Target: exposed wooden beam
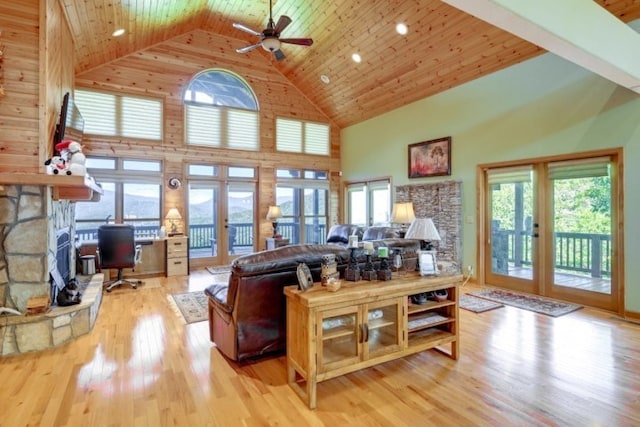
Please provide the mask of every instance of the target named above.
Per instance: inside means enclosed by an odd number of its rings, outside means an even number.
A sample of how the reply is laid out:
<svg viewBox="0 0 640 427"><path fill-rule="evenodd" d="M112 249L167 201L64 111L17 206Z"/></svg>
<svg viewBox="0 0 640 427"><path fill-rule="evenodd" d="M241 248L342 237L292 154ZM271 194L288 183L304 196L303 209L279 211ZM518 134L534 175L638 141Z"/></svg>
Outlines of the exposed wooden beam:
<svg viewBox="0 0 640 427"><path fill-rule="evenodd" d="M640 93L640 35L632 29L595 2L574 0L559 1L555 0L538 0L534 2L524 2L520 0L443 0L444 2L541 47L605 78L615 83Z"/></svg>

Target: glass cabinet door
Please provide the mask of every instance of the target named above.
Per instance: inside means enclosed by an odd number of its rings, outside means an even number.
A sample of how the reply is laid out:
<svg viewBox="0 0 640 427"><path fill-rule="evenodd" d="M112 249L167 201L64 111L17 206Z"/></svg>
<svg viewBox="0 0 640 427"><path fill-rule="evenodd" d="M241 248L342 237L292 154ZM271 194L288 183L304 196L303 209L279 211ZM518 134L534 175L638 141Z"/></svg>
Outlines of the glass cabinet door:
<svg viewBox="0 0 640 427"><path fill-rule="evenodd" d="M347 307L340 309L330 310L318 313L317 320L318 338L317 342L318 372L322 372L355 363L361 358L362 346L361 342L364 336L364 332L362 323L360 319L358 307Z"/></svg>
<svg viewBox="0 0 640 427"><path fill-rule="evenodd" d="M365 333L364 341L366 344L365 349L364 358L372 358L384 354L397 351L402 344L401 319L402 309L402 298L391 300L373 304L369 304L364 307L364 313L366 314Z"/></svg>

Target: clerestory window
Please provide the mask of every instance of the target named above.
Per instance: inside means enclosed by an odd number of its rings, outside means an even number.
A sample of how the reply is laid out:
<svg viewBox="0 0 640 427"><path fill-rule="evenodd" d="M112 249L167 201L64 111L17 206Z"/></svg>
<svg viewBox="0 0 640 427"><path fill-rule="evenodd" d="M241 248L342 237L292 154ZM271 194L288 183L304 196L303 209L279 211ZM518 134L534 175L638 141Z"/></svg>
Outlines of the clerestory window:
<svg viewBox="0 0 640 427"><path fill-rule="evenodd" d="M240 77L228 71L220 69L210 69L197 74L191 81L184 95L185 111L186 144L255 151L260 150L259 137L259 120L257 99L251 87Z"/></svg>

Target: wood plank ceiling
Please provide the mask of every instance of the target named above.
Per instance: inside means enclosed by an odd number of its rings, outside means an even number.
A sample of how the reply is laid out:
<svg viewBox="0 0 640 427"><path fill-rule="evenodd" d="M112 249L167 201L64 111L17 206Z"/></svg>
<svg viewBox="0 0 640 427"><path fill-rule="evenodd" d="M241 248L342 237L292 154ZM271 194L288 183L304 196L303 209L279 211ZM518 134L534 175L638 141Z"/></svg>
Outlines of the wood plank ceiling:
<svg viewBox="0 0 640 427"><path fill-rule="evenodd" d="M280 37L311 37L315 41L312 47L283 45L286 60L277 63L265 50L257 49L248 54L261 61L270 62L339 127L346 127L541 54L544 50L437 0L274 0L273 5L274 21L283 13L294 20ZM60 0L70 25L75 42L75 73L79 74L192 30L199 29L237 39L236 49L257 42L257 38L232 27L233 22L240 22L260 32L268 21L269 0ZM640 0L596 0L607 10L625 22L640 18ZM406 36L396 34L395 24L404 22L410 30ZM116 28L125 28L125 36L114 38L111 34ZM350 56L358 52L362 58L362 63L355 63ZM331 81L327 84L321 82L320 75L326 75Z"/></svg>

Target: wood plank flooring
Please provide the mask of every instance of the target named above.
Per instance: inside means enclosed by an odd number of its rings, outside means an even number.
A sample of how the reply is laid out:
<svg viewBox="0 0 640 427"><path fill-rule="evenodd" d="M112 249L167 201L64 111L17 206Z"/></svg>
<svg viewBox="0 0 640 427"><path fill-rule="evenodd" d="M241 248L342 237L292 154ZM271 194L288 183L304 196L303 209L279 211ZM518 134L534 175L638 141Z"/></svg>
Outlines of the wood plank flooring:
<svg viewBox="0 0 640 427"><path fill-rule="evenodd" d="M152 278L136 290L122 288L105 295L94 331L76 341L52 350L0 359L0 426L360 426L640 426L640 325L616 318L612 313L586 308L556 319L510 307L479 314L461 310L461 358L456 362L432 350L318 384L318 408L310 411L286 384L285 358L277 357L240 365L226 360L208 340L208 322L185 324L169 294L205 288L213 276L203 269L188 277ZM468 284L462 291L475 289Z"/></svg>

